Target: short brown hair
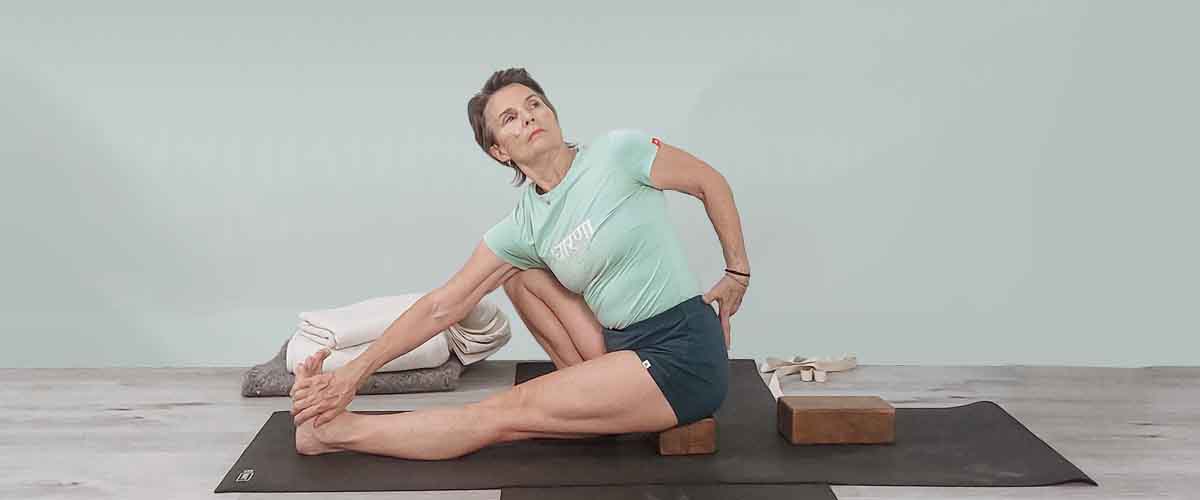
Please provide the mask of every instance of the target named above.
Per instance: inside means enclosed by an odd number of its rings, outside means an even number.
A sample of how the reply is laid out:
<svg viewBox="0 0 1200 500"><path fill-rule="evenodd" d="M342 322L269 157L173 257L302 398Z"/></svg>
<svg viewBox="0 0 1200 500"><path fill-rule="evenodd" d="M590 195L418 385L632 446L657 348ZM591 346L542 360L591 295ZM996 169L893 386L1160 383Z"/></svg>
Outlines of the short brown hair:
<svg viewBox="0 0 1200 500"><path fill-rule="evenodd" d="M489 148L495 144L495 137L487 127L484 113L488 102L493 94L505 87L512 84L521 84L535 91L542 100L551 110L557 121L558 116L555 108L545 94L542 88L528 73L524 68L509 68L494 72L485 83L480 91L469 99L467 107L468 119L474 133L475 140L488 157L514 170L515 174L513 182L514 186L519 187L525 183L526 177L512 160L501 162L493 157L489 152ZM566 143L573 148L575 143Z"/></svg>

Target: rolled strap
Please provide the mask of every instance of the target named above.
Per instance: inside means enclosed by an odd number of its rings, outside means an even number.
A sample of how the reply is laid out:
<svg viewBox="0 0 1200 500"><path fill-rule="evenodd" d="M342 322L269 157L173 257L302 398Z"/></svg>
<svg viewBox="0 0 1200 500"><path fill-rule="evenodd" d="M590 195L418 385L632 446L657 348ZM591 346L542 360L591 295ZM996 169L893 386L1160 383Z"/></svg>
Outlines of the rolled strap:
<svg viewBox="0 0 1200 500"><path fill-rule="evenodd" d="M847 354L840 358L808 358L796 356L789 360L769 356L759 367L761 373L773 373L768 385L776 400L783 395L780 385L780 378L800 372L802 381L812 381L825 382L827 372L846 371L857 367L857 357Z"/></svg>

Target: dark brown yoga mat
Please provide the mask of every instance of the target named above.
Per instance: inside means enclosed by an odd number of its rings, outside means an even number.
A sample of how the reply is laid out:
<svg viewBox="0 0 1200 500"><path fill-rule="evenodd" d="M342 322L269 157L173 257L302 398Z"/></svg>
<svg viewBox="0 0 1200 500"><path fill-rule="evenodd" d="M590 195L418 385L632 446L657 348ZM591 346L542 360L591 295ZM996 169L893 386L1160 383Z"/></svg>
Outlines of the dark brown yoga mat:
<svg viewBox="0 0 1200 500"><path fill-rule="evenodd" d="M289 411L274 412L216 489L216 492L297 492L492 489L511 487L654 485L710 485L824 483L829 484L920 486L1039 486L1075 481L1097 484L992 401L949 408L897 408L895 445L847 445L791 446L775 429L775 402L751 359L731 360L729 397L715 416L718 421L718 452L714 455L659 457L648 435L630 434L578 440L538 439L492 446L452 461L416 461L349 452L310 457L294 453L294 428ZM549 362L519 363L517 384L553 370Z"/></svg>
<svg viewBox="0 0 1200 500"><path fill-rule="evenodd" d="M836 500L837 498L829 486L824 484L788 484L778 485L735 484L731 485L642 485L521 488L506 488L502 490L501 500L543 500L547 499L564 500L584 499L589 500L796 500Z"/></svg>

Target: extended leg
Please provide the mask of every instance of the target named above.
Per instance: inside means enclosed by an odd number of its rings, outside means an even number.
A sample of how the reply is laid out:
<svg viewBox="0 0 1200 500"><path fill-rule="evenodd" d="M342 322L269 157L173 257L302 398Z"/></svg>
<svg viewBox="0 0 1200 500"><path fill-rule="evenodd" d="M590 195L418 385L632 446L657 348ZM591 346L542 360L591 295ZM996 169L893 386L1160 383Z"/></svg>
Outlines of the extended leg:
<svg viewBox="0 0 1200 500"><path fill-rule="evenodd" d="M611 434L633 432L657 432L677 425L675 414L634 351L615 351L534 379L479 403L386 415L364 415L346 412L314 431L310 421L297 429L297 448L300 453L313 454L336 450L349 450L412 459L448 459L468 454L490 444L540 437L562 438L593 434Z"/></svg>

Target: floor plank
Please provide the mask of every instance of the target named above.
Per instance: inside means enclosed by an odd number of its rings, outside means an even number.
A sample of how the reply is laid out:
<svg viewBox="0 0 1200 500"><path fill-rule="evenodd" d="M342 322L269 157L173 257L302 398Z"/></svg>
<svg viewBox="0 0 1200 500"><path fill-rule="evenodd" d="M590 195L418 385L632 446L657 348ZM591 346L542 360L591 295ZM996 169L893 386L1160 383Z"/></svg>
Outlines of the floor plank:
<svg viewBox="0 0 1200 500"><path fill-rule="evenodd" d="M241 398L241 368L112 368L108 369L0 369L0 498L129 499L194 498L298 499L307 498L361 499L370 498L495 500L500 491L243 494L216 495L211 492L271 412L290 408L287 398ZM1101 484L1099 488L1077 485L1031 488L941 488L834 486L841 500L924 498L1018 499L1195 498L1194 484L1200 477L1200 367L1104 368L1004 366L974 367L887 366L864 365L848 372L830 373L826 383L802 382L797 375L783 379L785 394L879 395L899 407L953 406L980 400L995 400L1039 436ZM352 410L416 409L478 401L511 385L514 361L488 361L467 369L455 392L399 395L359 396L351 405Z"/></svg>

